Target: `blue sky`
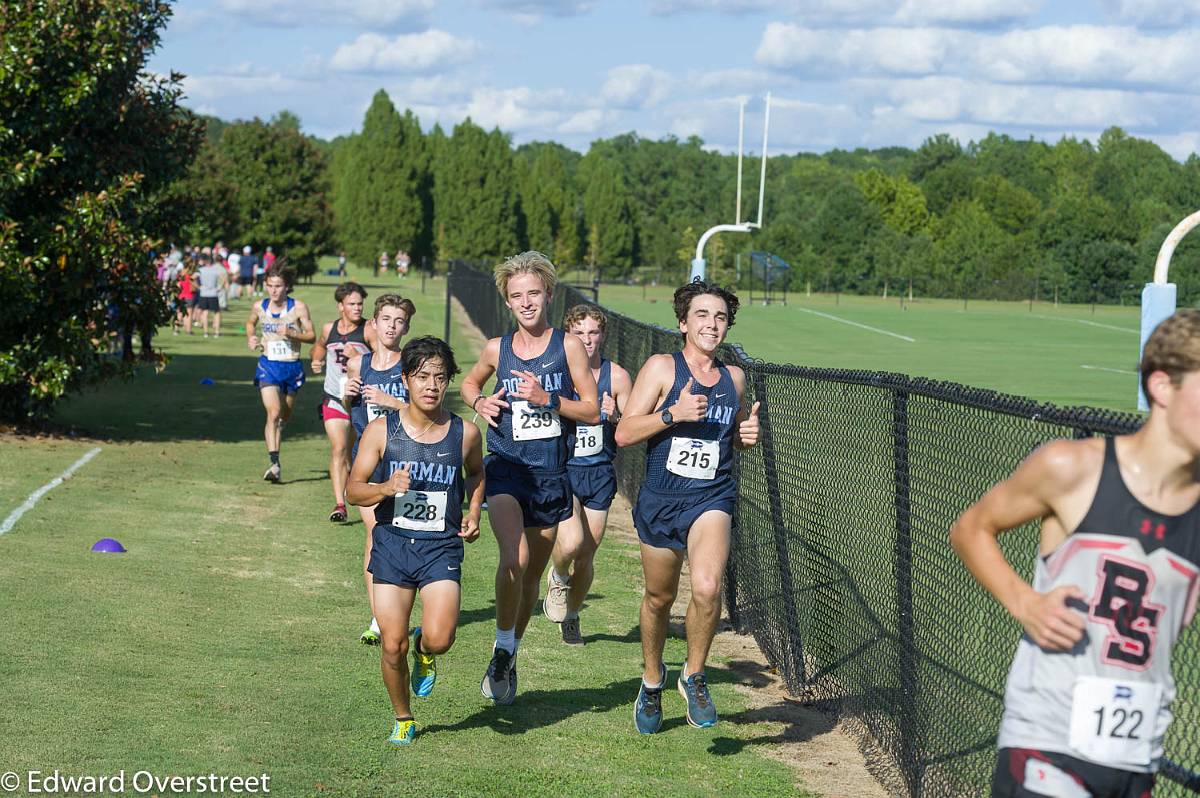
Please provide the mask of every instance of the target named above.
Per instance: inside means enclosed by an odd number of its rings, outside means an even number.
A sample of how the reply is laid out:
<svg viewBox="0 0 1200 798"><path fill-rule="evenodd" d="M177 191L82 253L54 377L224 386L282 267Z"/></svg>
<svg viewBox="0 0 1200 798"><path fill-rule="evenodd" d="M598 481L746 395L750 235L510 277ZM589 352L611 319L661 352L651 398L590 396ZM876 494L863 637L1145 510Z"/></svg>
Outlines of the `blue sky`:
<svg viewBox="0 0 1200 798"><path fill-rule="evenodd" d="M699 135L710 146L728 151L736 148L738 98L747 98L747 142L759 141L763 94L772 91L771 152L824 151L834 148L915 146L934 133L947 132L966 143L991 131L1055 141L1065 135L1093 140L1110 124L1150 139L1181 160L1200 149L1200 30L1200 0L648 0L180 0L151 69L184 72L189 107L228 119L270 116L285 108L300 116L305 131L326 138L356 130L374 92L384 87L398 107L412 108L426 128L439 121L447 130L464 118L511 133L515 141L554 140L584 151L592 140L632 130L648 138Z"/></svg>

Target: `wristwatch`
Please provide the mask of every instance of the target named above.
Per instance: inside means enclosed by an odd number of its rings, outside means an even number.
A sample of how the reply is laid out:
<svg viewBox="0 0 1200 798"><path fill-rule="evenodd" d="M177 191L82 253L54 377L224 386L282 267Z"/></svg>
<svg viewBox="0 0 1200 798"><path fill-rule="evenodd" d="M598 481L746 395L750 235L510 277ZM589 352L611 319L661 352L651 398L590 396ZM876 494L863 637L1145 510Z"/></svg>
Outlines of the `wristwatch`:
<svg viewBox="0 0 1200 798"><path fill-rule="evenodd" d="M546 406L552 410L558 410L560 403L560 396L556 393L551 393L550 396L549 401Z"/></svg>
<svg viewBox="0 0 1200 798"><path fill-rule="evenodd" d="M670 426L675 423L671 412L669 408L664 408L661 413L661 417L664 424Z"/></svg>

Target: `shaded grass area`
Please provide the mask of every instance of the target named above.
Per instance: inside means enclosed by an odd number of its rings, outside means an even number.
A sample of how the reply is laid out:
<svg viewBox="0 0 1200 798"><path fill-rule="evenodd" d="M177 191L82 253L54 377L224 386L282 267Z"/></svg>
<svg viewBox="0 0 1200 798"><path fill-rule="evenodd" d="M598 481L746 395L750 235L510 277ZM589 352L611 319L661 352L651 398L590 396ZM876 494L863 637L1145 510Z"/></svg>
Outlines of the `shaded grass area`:
<svg viewBox="0 0 1200 798"><path fill-rule="evenodd" d="M636 628L641 569L628 544L613 541L599 551L597 584L584 616L585 649L562 646L556 626L537 615L521 645L519 702L509 708L493 707L478 692L493 638L493 577L497 555L489 528L467 552L461 629L454 649L440 659L437 690L414 706L423 733L409 750L389 749L390 708L378 674L378 651L356 643L368 616L361 580L362 525L330 525L326 443L313 414L319 388L309 382L283 443L284 485L261 482L264 460L257 392L247 384L255 361L240 339L169 338L164 340L175 357L162 375L145 369L133 382L108 386L66 404L57 420L104 439L102 453L0 539L0 578L6 623L0 629L0 769L96 774L145 769L161 774L271 775L272 795L629 795L796 794L794 773L756 750L774 735L732 687L741 678L720 660L709 669L714 696L727 720L710 731L687 728L678 694L667 693L665 732L647 739L633 732L631 715L641 660ZM58 473L92 443L0 438L0 457L31 465L4 483L20 494ZM440 331L440 293L420 299L413 334ZM330 317L332 283L299 290L319 319ZM129 550L125 555L91 555L89 545L104 535L119 538ZM665 654L673 676L685 657L684 641L671 639ZM198 385L205 375L218 381L211 388ZM468 362L465 342L453 341Z"/></svg>

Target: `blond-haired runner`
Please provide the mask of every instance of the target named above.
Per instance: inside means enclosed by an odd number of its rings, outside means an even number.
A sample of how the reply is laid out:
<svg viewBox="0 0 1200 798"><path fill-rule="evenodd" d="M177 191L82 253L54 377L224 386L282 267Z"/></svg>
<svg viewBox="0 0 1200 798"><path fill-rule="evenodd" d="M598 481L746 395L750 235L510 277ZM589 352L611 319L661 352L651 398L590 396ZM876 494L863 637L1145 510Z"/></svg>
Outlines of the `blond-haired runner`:
<svg viewBox="0 0 1200 798"><path fill-rule="evenodd" d="M596 381L601 409L600 423L594 425L574 424L568 439L569 458L567 468L573 495L572 516L559 524L547 579L544 613L548 619L559 624L562 641L569 645L584 645L578 616L594 578L594 557L603 538L609 509L618 489L613 461L616 451L615 428L632 388L630 376L622 367L600 356L606 333L607 317L598 306L580 304L568 310L564 317L563 330L581 340L589 359L589 367Z"/></svg>
<svg viewBox="0 0 1200 798"><path fill-rule="evenodd" d="M392 292L378 297L374 305L373 322L377 342L372 353L350 360L342 403L350 411L351 423L357 436L361 436L369 423L385 415L399 410L407 403L408 393L402 379L401 362L401 342L416 311L412 301ZM358 505L365 530L363 572L372 618L368 627L358 638L365 644L374 645L380 642L378 623L374 615L373 583L368 569L373 542L372 533L375 522L374 507ZM351 452L352 459L357 455L358 443L356 439Z"/></svg>
<svg viewBox="0 0 1200 798"><path fill-rule="evenodd" d="M546 314L557 280L555 268L545 255L530 251L511 257L494 270L496 287L517 322L516 332L488 341L479 360L464 378L461 388L462 400L488 421L488 456L485 462L488 512L501 554L496 576L496 639L490 664L480 686L483 695L499 704L512 703L517 691L516 654L539 592L542 575L551 554L557 525L571 516L571 490L566 470L567 440L563 419L593 425L599 421L599 405L586 351L579 339L549 325ZM484 386L494 374L497 378L492 394L484 393Z"/></svg>
<svg viewBox="0 0 1200 798"><path fill-rule="evenodd" d="M949 538L971 573L1024 628L1008 678L992 788L994 796L1107 796L1123 798L1149 797L1159 766L1176 691L1171 669L1171 652L1183 628L1192 621L1200 592L1200 402L1200 310L1179 311L1158 326L1146 342L1140 369L1142 384L1151 406L1147 421L1133 434L1109 438L1052 441L1035 450L1009 477L991 489L956 521ZM1001 532L1041 521L1033 584L1026 583L1007 561L996 539Z"/></svg>
<svg viewBox="0 0 1200 798"><path fill-rule="evenodd" d="M265 282L267 298L253 304L245 327L248 349L262 351L255 373L254 384L259 390L266 413L264 436L270 462L263 479L277 483L281 480L280 449L282 427L290 418L294 408L295 395L306 380L300 358L301 344L315 341L315 332L306 303L288 296L294 280L294 273L277 262L268 272ZM261 337L254 333L260 324L262 332Z"/></svg>

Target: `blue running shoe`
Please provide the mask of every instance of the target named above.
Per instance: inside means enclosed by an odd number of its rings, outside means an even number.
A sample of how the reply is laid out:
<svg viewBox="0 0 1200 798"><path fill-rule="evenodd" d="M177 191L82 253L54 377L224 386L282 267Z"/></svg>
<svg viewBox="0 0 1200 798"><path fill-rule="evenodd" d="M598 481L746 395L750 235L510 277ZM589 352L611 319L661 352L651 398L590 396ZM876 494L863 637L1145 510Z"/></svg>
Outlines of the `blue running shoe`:
<svg viewBox="0 0 1200 798"><path fill-rule="evenodd" d="M420 649L421 627L417 626L411 633L411 646L413 653L413 665L410 680L412 692L416 697L426 697L431 693L436 681L436 660L435 655L422 652Z"/></svg>
<svg viewBox="0 0 1200 798"><path fill-rule="evenodd" d="M694 727L703 728L714 726L717 722L717 713L707 687L704 672L699 672L684 678L686 663L681 671L678 683L678 690L685 699L687 704L686 711L687 722Z"/></svg>
<svg viewBox="0 0 1200 798"><path fill-rule="evenodd" d="M653 734L660 730L662 723L662 713L661 702L663 690L667 676L666 666L660 663L660 676L659 687L655 689L647 688L643 680L635 703L634 712L635 726L640 734Z"/></svg>
<svg viewBox="0 0 1200 798"><path fill-rule="evenodd" d="M416 733L416 725L413 718L407 718L403 719L396 719L394 727L392 732L387 741L394 745L408 745L413 743Z"/></svg>

